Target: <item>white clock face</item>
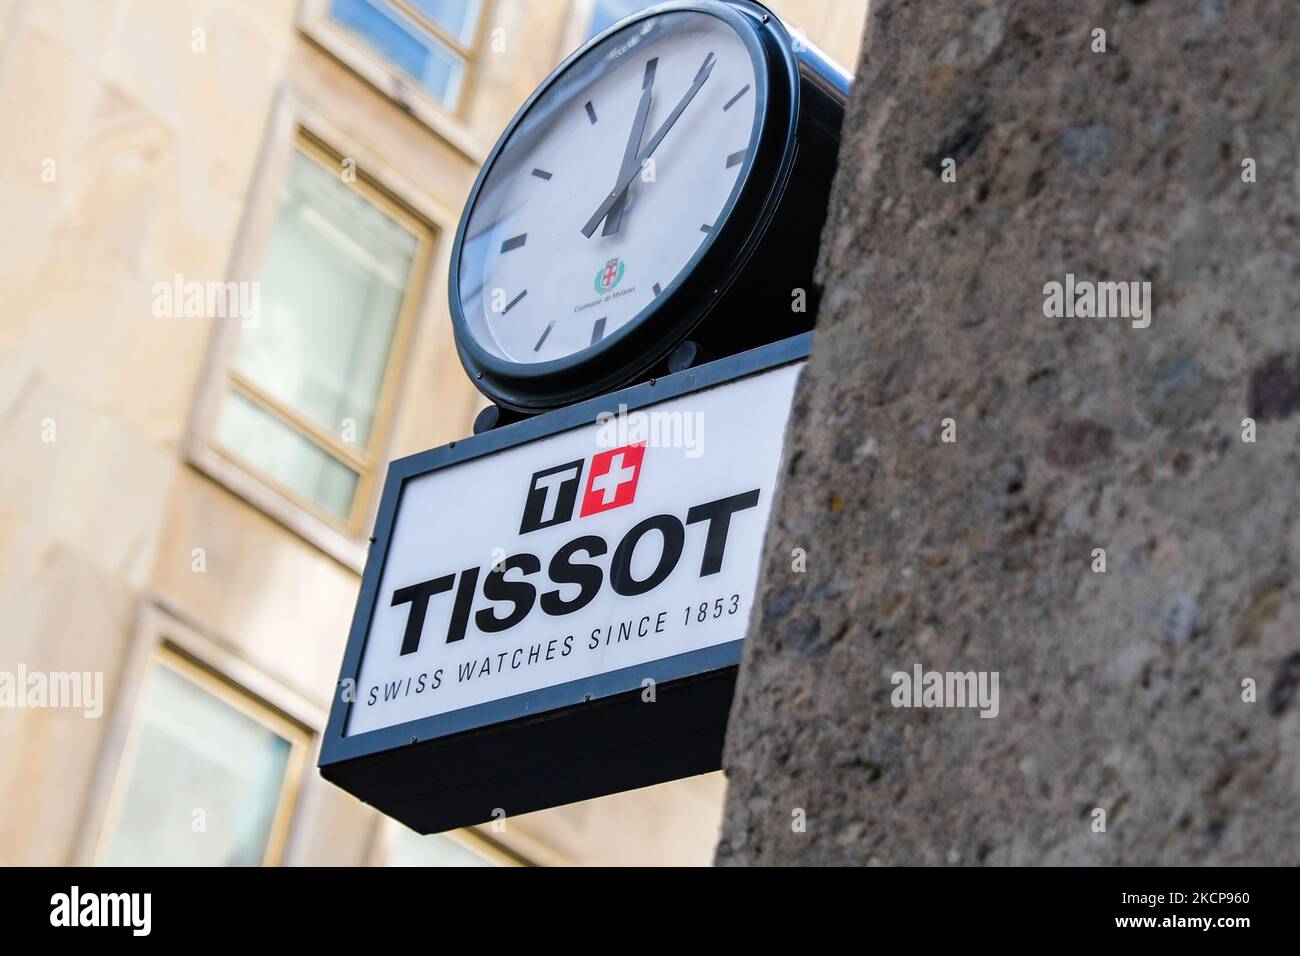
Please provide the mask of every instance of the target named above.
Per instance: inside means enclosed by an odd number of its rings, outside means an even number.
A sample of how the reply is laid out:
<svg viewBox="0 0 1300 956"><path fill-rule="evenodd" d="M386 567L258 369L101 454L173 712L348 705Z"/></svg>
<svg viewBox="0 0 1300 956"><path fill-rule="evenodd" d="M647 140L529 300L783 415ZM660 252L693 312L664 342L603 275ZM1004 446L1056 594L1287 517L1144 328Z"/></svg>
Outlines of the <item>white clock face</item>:
<svg viewBox="0 0 1300 956"><path fill-rule="evenodd" d="M458 272L461 303L470 332L488 353L521 364L551 361L592 347L630 322L672 285L719 223L734 190L750 165L758 83L748 48L727 21L701 12L670 12L638 21L615 33L573 64L538 98L502 148L482 184L466 224Z"/></svg>

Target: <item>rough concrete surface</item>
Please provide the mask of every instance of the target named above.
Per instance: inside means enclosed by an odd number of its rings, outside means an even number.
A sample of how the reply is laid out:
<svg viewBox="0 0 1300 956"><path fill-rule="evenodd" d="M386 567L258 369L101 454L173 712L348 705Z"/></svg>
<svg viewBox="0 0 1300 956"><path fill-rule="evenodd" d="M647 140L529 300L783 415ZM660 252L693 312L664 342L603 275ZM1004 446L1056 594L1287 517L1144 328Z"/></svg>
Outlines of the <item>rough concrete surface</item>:
<svg viewBox="0 0 1300 956"><path fill-rule="evenodd" d="M730 783L719 863L1052 864L1300 864L1300 240L1300 22L1293 0L938 2L872 0L820 259L824 296L813 354L799 390L724 759ZM1092 281L1150 281L1155 310L1146 329L1125 318L1046 318L1044 286L1069 274ZM891 675L920 663L926 670L999 672L999 716L983 720L973 708L895 708ZM1106 52L1092 52L1094 28L1106 30ZM955 160L956 183L942 179L943 159ZM1255 418L1256 441L1243 441L1244 418ZM793 571L795 548L806 550L806 572ZM1093 571L1095 548L1105 549L1106 572ZM1257 181L1242 181L1248 157Z"/></svg>

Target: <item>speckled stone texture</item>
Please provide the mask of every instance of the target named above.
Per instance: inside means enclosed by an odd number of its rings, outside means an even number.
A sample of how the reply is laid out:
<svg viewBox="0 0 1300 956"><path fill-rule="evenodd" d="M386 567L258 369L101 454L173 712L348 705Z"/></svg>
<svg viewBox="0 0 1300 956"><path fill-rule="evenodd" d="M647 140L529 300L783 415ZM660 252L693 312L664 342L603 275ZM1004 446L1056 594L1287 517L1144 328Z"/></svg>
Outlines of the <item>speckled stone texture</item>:
<svg viewBox="0 0 1300 956"><path fill-rule="evenodd" d="M725 751L729 791L717 861L724 864L1300 864L1300 243L1300 22L1293 0L1183 0L1179 2L872 0L821 257L823 301L812 359L798 391L784 469ZM982 720L973 709L895 709L889 675L920 663L928 670L999 672L1000 716ZM1122 318L1045 318L1044 285L1068 274L1095 281L1150 281L1155 315L1145 330ZM1106 573L1092 572L1093 548L1106 549ZM1106 29L1107 53L1091 52L1096 27ZM1257 420L1257 442L1242 442L1245 417ZM956 183L941 180L943 158L956 160ZM806 573L792 571L794 548L806 549ZM1257 182L1242 182L1243 159L1254 159ZM955 420L956 442L943 442L943 419ZM1245 678L1258 685L1254 703L1242 699ZM1106 811L1106 832L1094 832L1095 809Z"/></svg>

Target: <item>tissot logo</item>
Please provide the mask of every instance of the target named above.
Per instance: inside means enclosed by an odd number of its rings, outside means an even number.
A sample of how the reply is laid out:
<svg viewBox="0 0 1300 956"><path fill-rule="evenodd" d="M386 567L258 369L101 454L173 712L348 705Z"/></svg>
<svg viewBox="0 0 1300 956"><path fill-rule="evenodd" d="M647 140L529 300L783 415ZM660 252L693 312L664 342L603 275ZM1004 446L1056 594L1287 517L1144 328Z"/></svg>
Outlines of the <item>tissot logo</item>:
<svg viewBox="0 0 1300 956"><path fill-rule="evenodd" d="M584 517L630 504L634 501L645 452L645 444L635 444L600 453L593 457L578 517ZM567 522L573 518L585 462L580 459L534 473L527 494L520 529L520 535Z"/></svg>

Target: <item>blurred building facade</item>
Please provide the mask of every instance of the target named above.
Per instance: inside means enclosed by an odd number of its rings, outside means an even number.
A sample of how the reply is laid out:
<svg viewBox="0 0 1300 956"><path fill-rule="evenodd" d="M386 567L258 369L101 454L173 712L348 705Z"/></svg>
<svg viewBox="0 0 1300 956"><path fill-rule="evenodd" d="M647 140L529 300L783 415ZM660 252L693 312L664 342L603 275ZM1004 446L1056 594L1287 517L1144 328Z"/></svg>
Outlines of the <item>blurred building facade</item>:
<svg viewBox="0 0 1300 956"><path fill-rule="evenodd" d="M280 864L708 864L718 835L724 780L716 774L507 820L504 826L420 838L322 781L314 770L317 743L337 674L386 461L468 435L482 400L460 369L444 294L451 241L466 194L497 134L540 80L583 39L643 4L633 0L0 0L0 548L0 691L0 806L0 864L131 863ZM775 0L770 6L840 63L854 64L866 0ZM34 699L26 675L48 680L51 700ZM56 681L82 698L52 706Z"/></svg>

